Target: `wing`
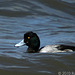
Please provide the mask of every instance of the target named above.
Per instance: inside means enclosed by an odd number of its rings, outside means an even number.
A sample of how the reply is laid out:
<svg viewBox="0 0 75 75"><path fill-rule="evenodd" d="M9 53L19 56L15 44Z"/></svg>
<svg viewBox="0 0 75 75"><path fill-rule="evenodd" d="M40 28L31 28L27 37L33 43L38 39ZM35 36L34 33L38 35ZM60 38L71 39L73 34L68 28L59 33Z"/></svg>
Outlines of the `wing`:
<svg viewBox="0 0 75 75"><path fill-rule="evenodd" d="M67 49L75 51L75 46L64 45L61 45L57 46L58 51L59 50L63 50L61 51L66 50L67 50Z"/></svg>

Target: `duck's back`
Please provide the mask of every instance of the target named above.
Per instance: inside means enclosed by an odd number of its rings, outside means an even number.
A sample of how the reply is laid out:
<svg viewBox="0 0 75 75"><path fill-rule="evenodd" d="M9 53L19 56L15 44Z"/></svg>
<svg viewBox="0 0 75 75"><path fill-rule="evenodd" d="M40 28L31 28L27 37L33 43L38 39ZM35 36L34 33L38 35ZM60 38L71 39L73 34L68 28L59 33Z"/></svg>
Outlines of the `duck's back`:
<svg viewBox="0 0 75 75"><path fill-rule="evenodd" d="M48 45L46 46L42 48L41 47L40 53L50 53L63 52L73 52L75 49L75 47L73 46L61 45Z"/></svg>

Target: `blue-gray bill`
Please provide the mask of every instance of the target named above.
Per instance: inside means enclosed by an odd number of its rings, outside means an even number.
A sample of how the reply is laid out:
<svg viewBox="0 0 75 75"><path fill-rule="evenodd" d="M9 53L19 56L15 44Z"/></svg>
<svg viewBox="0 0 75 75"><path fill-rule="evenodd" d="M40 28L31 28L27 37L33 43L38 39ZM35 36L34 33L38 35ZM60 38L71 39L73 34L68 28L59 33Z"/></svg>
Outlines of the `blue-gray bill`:
<svg viewBox="0 0 75 75"><path fill-rule="evenodd" d="M25 45L24 40L23 38L23 40L15 45L15 47L19 47Z"/></svg>

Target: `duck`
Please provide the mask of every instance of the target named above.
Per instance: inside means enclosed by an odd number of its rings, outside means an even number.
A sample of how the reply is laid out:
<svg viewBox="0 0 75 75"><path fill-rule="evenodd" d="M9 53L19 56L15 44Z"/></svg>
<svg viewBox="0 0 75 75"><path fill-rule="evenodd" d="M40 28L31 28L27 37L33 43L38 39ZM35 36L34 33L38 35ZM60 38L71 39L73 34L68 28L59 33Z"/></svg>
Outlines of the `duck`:
<svg viewBox="0 0 75 75"><path fill-rule="evenodd" d="M63 44L57 45L47 45L43 47L40 48L40 41L39 37L35 32L29 31L24 34L24 39L20 42L16 44L15 43L15 47L19 47L24 45L28 46L27 51L27 53L50 53L63 52L71 52L75 51L75 47L74 46L64 45Z"/></svg>

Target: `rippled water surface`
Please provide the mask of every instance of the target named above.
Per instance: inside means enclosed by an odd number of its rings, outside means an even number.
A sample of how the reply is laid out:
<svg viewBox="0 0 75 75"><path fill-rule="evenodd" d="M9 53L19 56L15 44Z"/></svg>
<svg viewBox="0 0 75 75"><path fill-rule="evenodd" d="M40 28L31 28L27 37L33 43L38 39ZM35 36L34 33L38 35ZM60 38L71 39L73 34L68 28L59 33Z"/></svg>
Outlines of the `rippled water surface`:
<svg viewBox="0 0 75 75"><path fill-rule="evenodd" d="M23 38L24 33L25 33L28 31L32 31L36 33L37 33L40 38L41 42L41 47L45 45L51 44L62 44L71 45L75 46L75 0L15 0L0 0L0 75L37 75L63 75L63 73L66 73L66 75L75 75L75 52L67 53L25 53L27 48L27 46L23 46L18 48L14 47L14 45L22 40Z"/></svg>

